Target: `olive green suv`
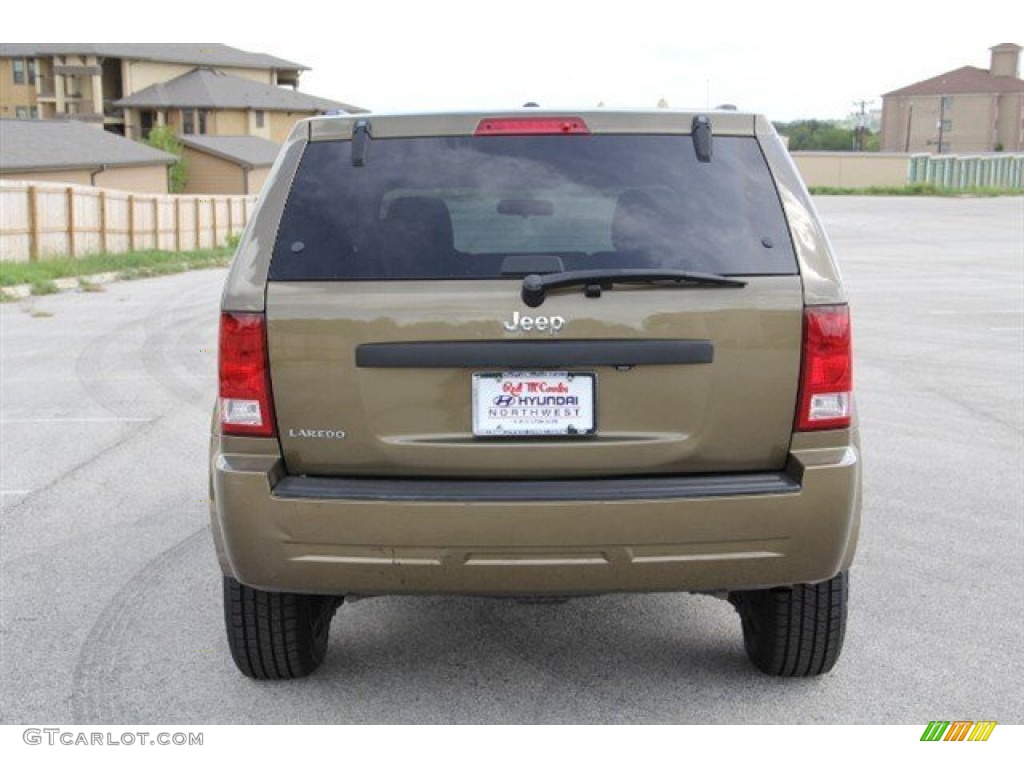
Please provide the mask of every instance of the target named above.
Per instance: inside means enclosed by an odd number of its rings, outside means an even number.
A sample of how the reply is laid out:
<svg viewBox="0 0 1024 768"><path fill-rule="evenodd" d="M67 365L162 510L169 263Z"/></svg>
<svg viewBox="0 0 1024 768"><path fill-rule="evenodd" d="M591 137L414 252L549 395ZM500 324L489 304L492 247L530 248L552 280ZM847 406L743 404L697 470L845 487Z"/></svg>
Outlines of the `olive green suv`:
<svg viewBox="0 0 1024 768"><path fill-rule="evenodd" d="M738 112L557 112L527 108L504 113L330 116L300 122L283 148L230 268L221 309L218 399L211 448L212 531L224 579L225 616L231 653L242 673L257 678L294 678L314 671L325 655L330 622L346 596L445 594L554 598L615 592L688 591L726 596L740 615L746 652L756 666L770 675L805 676L829 671L840 655L860 512L860 452L852 389L851 331L847 300L828 240L789 156L766 118Z"/></svg>

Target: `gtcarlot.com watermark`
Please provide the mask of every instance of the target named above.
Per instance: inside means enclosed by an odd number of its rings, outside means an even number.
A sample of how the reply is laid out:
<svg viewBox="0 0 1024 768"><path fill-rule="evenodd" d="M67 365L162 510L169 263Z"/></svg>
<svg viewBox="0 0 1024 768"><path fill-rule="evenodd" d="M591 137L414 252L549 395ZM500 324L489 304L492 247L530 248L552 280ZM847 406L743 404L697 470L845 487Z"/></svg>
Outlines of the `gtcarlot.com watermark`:
<svg viewBox="0 0 1024 768"><path fill-rule="evenodd" d="M203 732L191 733L177 732L173 733L165 732L154 733L139 731L112 732L82 731L67 730L58 728L27 728L22 735L23 740L27 745L72 746L203 746Z"/></svg>

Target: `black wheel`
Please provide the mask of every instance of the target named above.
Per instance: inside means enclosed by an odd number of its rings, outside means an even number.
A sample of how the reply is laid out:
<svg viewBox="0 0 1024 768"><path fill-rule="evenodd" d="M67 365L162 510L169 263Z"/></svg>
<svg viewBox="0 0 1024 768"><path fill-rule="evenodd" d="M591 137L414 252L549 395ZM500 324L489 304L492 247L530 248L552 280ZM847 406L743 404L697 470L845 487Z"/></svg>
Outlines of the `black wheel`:
<svg viewBox="0 0 1024 768"><path fill-rule="evenodd" d="M731 592L729 598L741 617L745 649L751 662L766 674L783 677L801 677L818 675L830 671L838 659L844 639L847 614L848 590L848 573L842 572L828 581L816 584L801 584L790 587Z"/></svg>
<svg viewBox="0 0 1024 768"><path fill-rule="evenodd" d="M340 598L263 591L246 586L224 575L224 609L228 642L234 662L242 673L254 679L292 679L308 675L321 664L326 652L330 624L334 613L341 602Z"/></svg>

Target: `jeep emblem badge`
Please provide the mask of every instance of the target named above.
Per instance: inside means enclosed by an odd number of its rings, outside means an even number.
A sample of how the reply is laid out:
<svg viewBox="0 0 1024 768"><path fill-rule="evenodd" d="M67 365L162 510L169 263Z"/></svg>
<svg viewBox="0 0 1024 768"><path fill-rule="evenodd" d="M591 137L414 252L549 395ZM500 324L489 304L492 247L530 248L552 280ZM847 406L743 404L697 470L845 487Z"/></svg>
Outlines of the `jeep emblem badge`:
<svg viewBox="0 0 1024 768"><path fill-rule="evenodd" d="M566 323L565 318L557 315L551 316L532 316L520 315L519 311L514 311L511 319L503 323L504 328L509 331L528 331L546 332L553 334L560 332Z"/></svg>

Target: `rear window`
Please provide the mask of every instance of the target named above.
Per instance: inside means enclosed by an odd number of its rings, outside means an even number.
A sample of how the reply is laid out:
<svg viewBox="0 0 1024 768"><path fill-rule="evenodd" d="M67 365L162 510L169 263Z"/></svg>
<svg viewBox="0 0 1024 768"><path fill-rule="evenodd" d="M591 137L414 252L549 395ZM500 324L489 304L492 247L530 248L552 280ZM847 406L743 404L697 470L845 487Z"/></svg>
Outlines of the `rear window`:
<svg viewBox="0 0 1024 768"><path fill-rule="evenodd" d="M741 275L796 274L797 266L781 204L757 142L750 137L715 137L713 161L698 163L691 138L681 134L384 139L370 142L364 166L353 166L350 141L309 143L299 165L282 218L270 268L271 280L352 280L520 277L524 272L609 268L668 268Z"/></svg>

